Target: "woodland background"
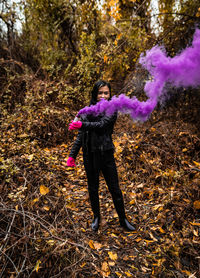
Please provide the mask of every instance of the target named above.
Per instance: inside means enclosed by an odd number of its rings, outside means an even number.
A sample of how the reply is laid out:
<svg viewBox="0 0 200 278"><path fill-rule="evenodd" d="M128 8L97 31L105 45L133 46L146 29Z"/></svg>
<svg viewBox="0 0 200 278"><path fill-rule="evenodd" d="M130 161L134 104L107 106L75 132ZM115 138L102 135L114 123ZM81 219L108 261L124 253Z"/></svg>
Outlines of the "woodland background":
<svg viewBox="0 0 200 278"><path fill-rule="evenodd" d="M77 157L77 167L73 169L66 167L66 160L76 133L68 132L67 127L79 109L88 104L89 93L95 81L101 78L110 81L115 94L125 93L129 96L136 96L143 101L146 97L143 90L145 82L151 77L138 63L138 59L142 53L156 45L164 45L169 56L173 57L190 44L196 27L200 27L200 2L191 0L109 0L104 2L89 0L34 0L18 1L0 0L0 123L1 127L0 162L0 277L172 277L200 277L200 257L199 246L200 224L200 197L199 188L200 166L200 126L199 122L200 93L199 88L174 88L167 85L169 98L156 109L147 122L135 124L127 115L119 115L113 138L116 148L115 155L119 173L120 183L124 196L128 219L137 225L137 233L127 233L120 228L110 195L102 178L100 189L102 220L100 231L96 234L92 233L90 227L92 215L88 199L87 186L81 154Z"/></svg>

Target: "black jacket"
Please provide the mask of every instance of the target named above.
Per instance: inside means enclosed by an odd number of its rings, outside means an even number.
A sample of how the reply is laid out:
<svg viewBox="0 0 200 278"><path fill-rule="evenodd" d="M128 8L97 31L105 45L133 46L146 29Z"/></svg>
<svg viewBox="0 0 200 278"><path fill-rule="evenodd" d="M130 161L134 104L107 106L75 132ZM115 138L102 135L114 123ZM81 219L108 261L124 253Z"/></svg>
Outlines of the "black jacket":
<svg viewBox="0 0 200 278"><path fill-rule="evenodd" d="M74 143L69 156L74 158L75 159L81 147L82 147L83 153L93 152L101 150L102 151L111 150L109 149L114 149L114 146L112 140L112 136L114 125L116 121L117 117L117 113L116 113L112 116L100 115L96 117L89 115L90 116L85 116L81 118L82 123L82 127L80 129L77 137Z"/></svg>

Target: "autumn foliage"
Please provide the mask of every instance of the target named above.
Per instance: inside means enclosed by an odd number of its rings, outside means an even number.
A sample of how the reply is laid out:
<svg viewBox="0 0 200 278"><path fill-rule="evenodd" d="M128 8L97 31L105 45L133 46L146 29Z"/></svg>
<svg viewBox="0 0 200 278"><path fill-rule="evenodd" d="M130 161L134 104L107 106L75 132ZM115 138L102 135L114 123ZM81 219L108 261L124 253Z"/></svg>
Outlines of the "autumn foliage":
<svg viewBox="0 0 200 278"><path fill-rule="evenodd" d="M159 1L158 13L156 17L150 1L131 0L125 1L105 1L99 9L100 1L64 1L60 0L38 1L27 0L25 6L20 2L24 17L21 33L17 33L15 25L19 17L16 6L5 0L0 15L0 101L1 105L0 118L1 133L0 148L0 277L126 277L182 277L200 277L199 245L200 227L200 193L199 189L200 169L200 133L199 114L200 100L199 89L167 88L169 98L159 105L146 123L135 123L126 115L119 114L114 133L115 156L128 219L137 226L137 232L127 233L120 227L115 209L109 192L102 177L100 181L100 197L102 220L99 232L93 233L90 227L92 216L87 189L87 184L81 152L76 161L77 167L73 169L65 166L76 132L69 132L67 128L79 109L88 104L90 90L94 82L100 78L110 80L114 94L124 93L131 97L136 95L140 100L147 99L143 92L145 81L151 77L138 64L138 59L141 53L157 44L164 44L168 53L172 57L191 42L195 27L199 25L200 9L198 1L179 1L179 6L173 1Z"/></svg>

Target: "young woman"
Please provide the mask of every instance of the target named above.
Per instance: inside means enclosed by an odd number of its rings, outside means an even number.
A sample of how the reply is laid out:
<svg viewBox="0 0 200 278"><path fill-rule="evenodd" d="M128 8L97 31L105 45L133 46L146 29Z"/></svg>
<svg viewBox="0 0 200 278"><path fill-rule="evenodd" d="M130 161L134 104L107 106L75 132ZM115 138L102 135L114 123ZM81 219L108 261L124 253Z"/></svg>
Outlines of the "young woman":
<svg viewBox="0 0 200 278"><path fill-rule="evenodd" d="M93 231L98 231L100 220L100 210L98 190L99 188L99 177L100 171L102 172L113 200L115 208L119 217L120 225L130 231L134 231L135 227L128 222L125 214L124 203L122 193L119 187L118 176L114 156L114 147L112 139L113 128L117 118L116 114L108 117L104 114L98 115L100 116L83 115L79 121L73 122L69 125L69 130L80 129L77 138L74 143L67 161L67 166L74 167L76 166L75 161L77 155L81 147L83 151L83 160L88 182L88 188L91 205L94 217L91 227ZM96 82L92 91L90 105L94 105L103 98L107 100L111 100L111 87L109 83L101 80Z"/></svg>

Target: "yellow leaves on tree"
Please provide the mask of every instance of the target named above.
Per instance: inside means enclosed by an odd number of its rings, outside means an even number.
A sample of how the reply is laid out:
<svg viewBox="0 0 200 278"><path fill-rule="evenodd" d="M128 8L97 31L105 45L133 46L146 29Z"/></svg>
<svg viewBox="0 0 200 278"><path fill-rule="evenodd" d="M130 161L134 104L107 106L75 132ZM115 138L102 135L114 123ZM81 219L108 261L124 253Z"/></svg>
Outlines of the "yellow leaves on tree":
<svg viewBox="0 0 200 278"><path fill-rule="evenodd" d="M119 2L118 0L109 0L111 1L107 1L107 5L110 10L109 15L116 21L120 19L121 17L120 11Z"/></svg>
<svg viewBox="0 0 200 278"><path fill-rule="evenodd" d="M200 8L199 6L197 13L196 12L196 17L200 17Z"/></svg>
<svg viewBox="0 0 200 278"><path fill-rule="evenodd" d="M104 55L104 63L107 63L108 61L108 56L106 55Z"/></svg>

